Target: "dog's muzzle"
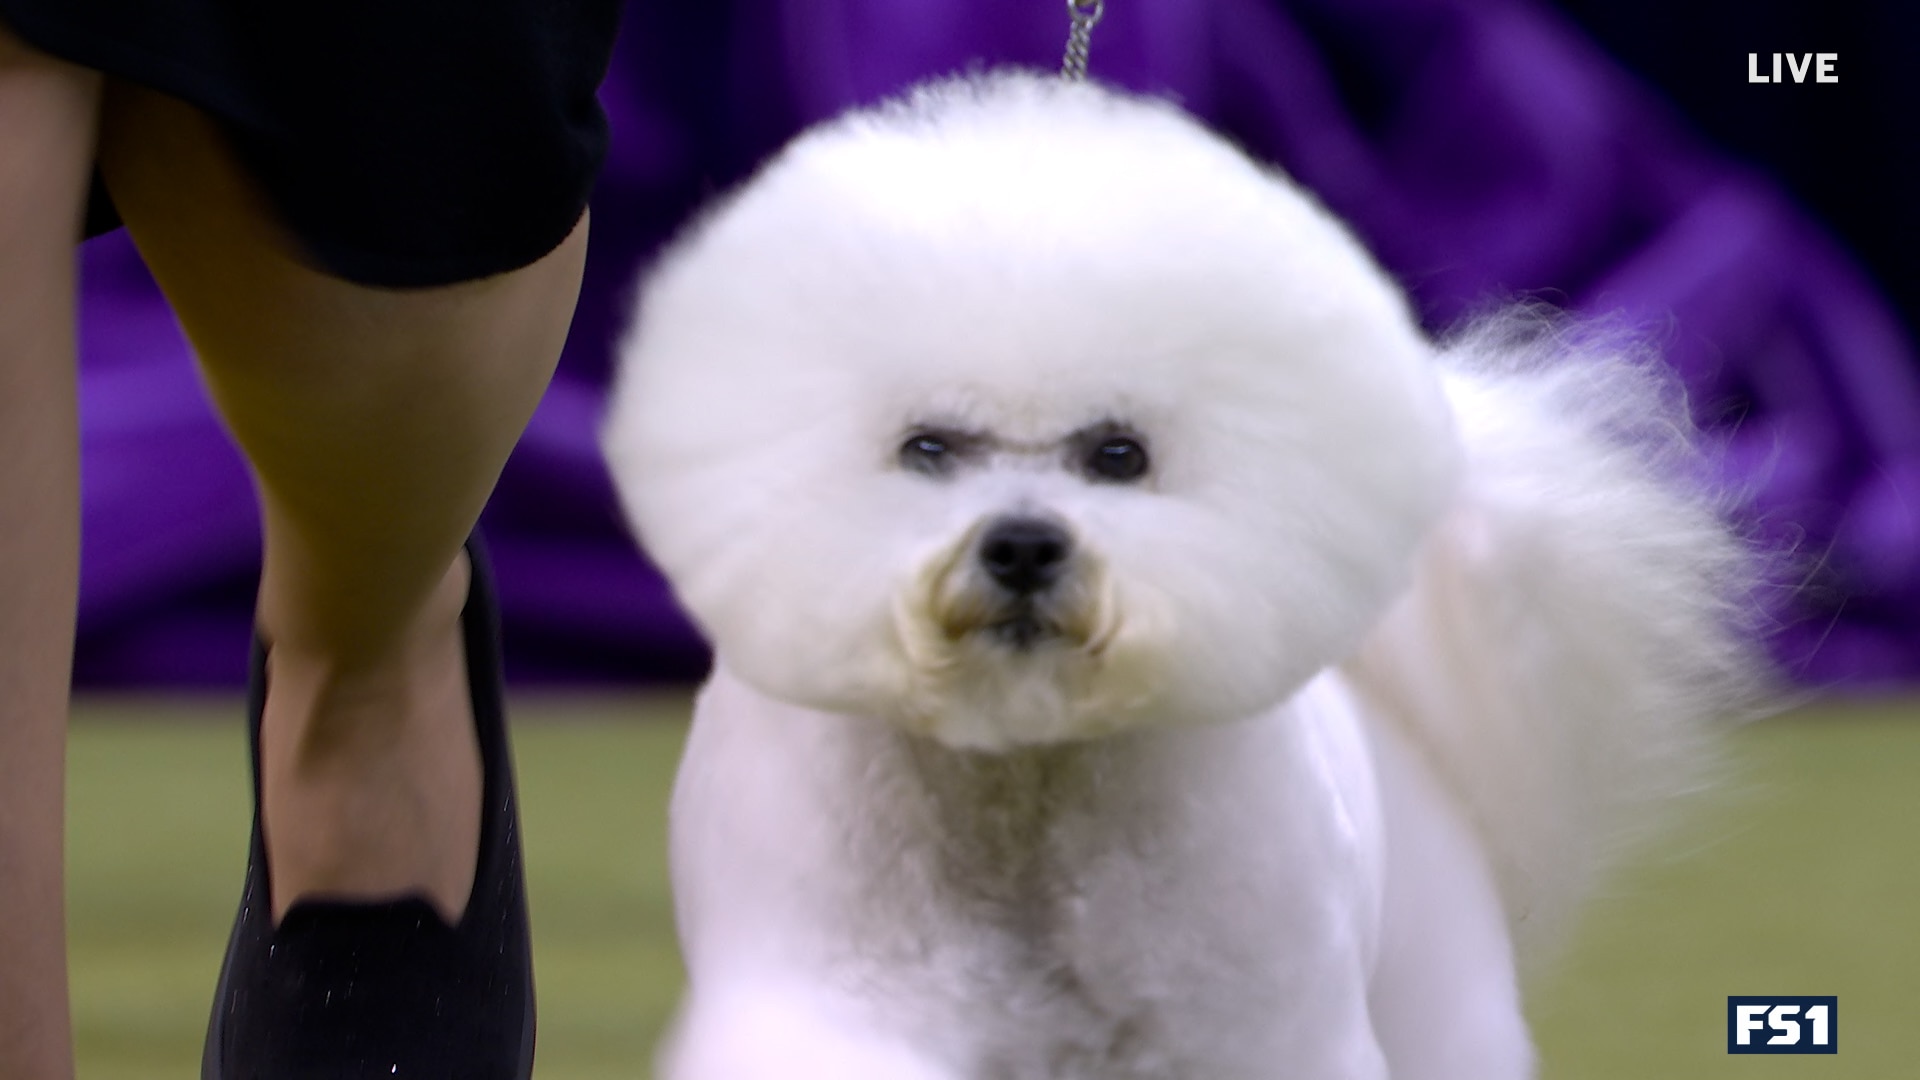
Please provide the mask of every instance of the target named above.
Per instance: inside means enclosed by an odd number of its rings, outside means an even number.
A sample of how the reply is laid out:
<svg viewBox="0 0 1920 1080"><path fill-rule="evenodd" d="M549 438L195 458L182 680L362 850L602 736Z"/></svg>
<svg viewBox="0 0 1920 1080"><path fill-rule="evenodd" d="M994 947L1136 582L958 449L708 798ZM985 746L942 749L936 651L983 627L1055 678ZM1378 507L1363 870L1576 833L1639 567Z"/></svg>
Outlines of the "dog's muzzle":
<svg viewBox="0 0 1920 1080"><path fill-rule="evenodd" d="M986 523L938 576L933 609L935 621L949 642L975 636L1022 651L1052 640L1075 646L1086 645L1092 633L1095 615L1086 557L1077 551L1074 537L1064 526L1046 518L1025 515L1002 517Z"/></svg>
<svg viewBox="0 0 1920 1080"><path fill-rule="evenodd" d="M994 522L981 534L974 552L975 562L998 596L988 597L987 619L977 628L998 642L1023 651L1044 639L1059 636L1062 629L1052 611L1058 607L1058 598L1050 596L1069 568L1073 547L1072 537L1064 528L1048 520L1031 517L1009 517Z"/></svg>

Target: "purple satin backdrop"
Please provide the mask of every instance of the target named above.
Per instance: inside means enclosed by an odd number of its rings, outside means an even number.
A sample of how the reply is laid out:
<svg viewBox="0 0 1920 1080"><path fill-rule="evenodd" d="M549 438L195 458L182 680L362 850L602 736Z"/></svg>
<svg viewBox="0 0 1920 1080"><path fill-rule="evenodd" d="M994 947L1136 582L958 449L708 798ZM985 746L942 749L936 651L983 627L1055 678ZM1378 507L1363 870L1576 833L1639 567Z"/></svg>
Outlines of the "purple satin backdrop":
<svg viewBox="0 0 1920 1080"><path fill-rule="evenodd" d="M1409 286L1427 323L1437 329L1504 296L1535 295L1588 312L1615 312L1658 329L1701 414L1730 441L1733 476L1750 491L1756 533L1800 553L1808 586L1773 638L1774 651L1808 684L1868 687L1920 677L1920 393L1912 347L1884 299L1835 242L1769 183L1717 154L1556 15L1523 0L1115 0L1094 38L1092 73L1129 88L1167 94L1317 191ZM632 6L604 91L615 143L597 196L586 286L559 376L507 470L485 522L500 577L510 672L521 681L689 678L704 668L702 646L626 539L594 443L602 387L636 275L663 238L706 198L734 183L800 127L928 76L974 65L1056 66L1066 27L1061 4L1031 0L739 0L733 4ZM90 685L239 684L243 671L259 526L244 468L211 416L178 333L123 234L92 241L85 252L82 345L85 537L77 678Z"/></svg>

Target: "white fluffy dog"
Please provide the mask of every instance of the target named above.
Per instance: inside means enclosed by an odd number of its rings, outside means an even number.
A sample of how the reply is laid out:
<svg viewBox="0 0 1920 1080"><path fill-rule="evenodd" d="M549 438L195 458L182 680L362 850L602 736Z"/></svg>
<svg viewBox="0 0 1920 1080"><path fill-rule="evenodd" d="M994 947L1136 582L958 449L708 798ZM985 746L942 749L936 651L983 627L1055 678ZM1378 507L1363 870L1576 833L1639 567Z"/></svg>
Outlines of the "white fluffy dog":
<svg viewBox="0 0 1920 1080"><path fill-rule="evenodd" d="M1560 921L1636 809L1690 783L1704 723L1734 704L1758 672L1731 618L1747 582L1744 549L1691 483L1684 409L1645 363L1618 357L1547 321L1505 319L1444 347L1421 335L1400 293L1343 227L1299 189L1164 103L1035 76L1005 74L950 81L808 132L672 248L645 288L605 430L609 460L639 536L717 649L673 797L672 868L690 988L661 1062L671 1080L1509 1080L1533 1073L1515 960Z"/></svg>

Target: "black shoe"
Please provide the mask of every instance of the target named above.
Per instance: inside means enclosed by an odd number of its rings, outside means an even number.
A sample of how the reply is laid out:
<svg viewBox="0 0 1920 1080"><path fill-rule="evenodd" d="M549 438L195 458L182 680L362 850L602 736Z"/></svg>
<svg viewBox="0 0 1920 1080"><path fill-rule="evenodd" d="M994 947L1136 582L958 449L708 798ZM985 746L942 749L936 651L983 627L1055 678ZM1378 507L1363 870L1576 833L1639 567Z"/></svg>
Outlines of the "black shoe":
<svg viewBox="0 0 1920 1080"><path fill-rule="evenodd" d="M473 578L462 619L470 692L483 769L481 844L470 899L459 923L450 927L424 898L410 897L388 902L297 901L277 927L273 923L268 869L259 808L259 737L266 690L265 646L256 639L251 660L249 715L256 806L245 890L222 970L203 1055L202 1080L528 1080L535 1045L532 967L512 767L503 710L498 617L486 562L476 540L468 542Z"/></svg>

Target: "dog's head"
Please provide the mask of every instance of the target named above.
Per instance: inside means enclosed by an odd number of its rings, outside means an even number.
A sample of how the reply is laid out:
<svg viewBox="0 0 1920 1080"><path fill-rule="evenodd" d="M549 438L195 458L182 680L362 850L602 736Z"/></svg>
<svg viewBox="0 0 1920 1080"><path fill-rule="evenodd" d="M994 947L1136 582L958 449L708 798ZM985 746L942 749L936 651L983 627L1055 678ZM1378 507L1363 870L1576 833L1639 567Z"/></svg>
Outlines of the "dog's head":
<svg viewBox="0 0 1920 1080"><path fill-rule="evenodd" d="M881 717L956 745L988 748L1087 737L1149 723L1200 722L1245 716L1274 704L1350 649L1404 584L1415 547L1452 492L1457 457L1447 408L1403 299L1346 232L1286 179L1263 169L1168 105L1038 77L1004 75L945 83L806 134L672 248L646 286L605 431L609 461L638 533L730 670L765 693L816 708Z"/></svg>

